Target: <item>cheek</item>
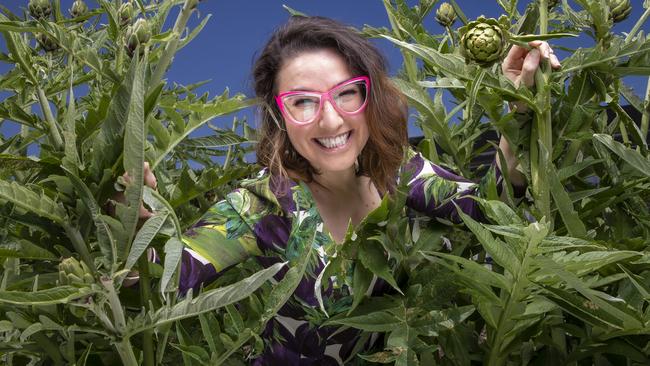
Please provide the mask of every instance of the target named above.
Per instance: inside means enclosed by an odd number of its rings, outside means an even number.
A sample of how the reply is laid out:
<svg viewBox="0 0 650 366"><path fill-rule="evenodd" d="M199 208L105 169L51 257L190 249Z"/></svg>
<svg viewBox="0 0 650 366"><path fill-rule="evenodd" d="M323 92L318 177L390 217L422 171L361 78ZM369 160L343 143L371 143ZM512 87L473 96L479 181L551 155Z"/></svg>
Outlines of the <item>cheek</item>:
<svg viewBox="0 0 650 366"><path fill-rule="evenodd" d="M369 138L369 128L366 120L365 119L361 121L360 122L359 135L360 142L364 143L362 144L364 145L368 142Z"/></svg>
<svg viewBox="0 0 650 366"><path fill-rule="evenodd" d="M300 152L302 144L303 146L307 141L307 130L304 128L288 125L284 125L288 127L286 132L288 136L290 142L294 148Z"/></svg>

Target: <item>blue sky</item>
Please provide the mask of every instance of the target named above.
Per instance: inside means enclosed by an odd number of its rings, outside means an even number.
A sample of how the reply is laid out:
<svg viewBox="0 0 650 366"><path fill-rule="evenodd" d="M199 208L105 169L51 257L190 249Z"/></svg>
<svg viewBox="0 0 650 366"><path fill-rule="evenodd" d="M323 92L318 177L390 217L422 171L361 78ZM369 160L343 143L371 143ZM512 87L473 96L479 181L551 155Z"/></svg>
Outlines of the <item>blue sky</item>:
<svg viewBox="0 0 650 366"><path fill-rule="evenodd" d="M289 14L281 6L285 4L295 9L311 15L328 16L360 28L365 24L376 26L389 26L382 0L204 0L198 5L199 13L191 18L190 27L194 26L207 14L213 15L199 37L178 53L166 77L168 81L183 84L189 84L208 79L212 80L200 89L201 92L208 92L212 95L219 94L228 86L232 93L239 92L253 96L250 80L250 71L254 56L262 46L274 28L286 20ZM475 18L482 14L492 17L498 17L502 12L496 1L457 0L469 19ZM387 41L376 42L389 59L391 71L394 74L401 64L401 56L398 50ZM634 10L629 18L616 26L615 30L620 32L631 28L642 12L641 0L632 0ZM10 10L19 14L26 8L27 0L8 0L3 2ZM640 96L645 90L646 77L627 80ZM433 13L424 24L431 33L440 33L443 29L433 20ZM591 45L592 39L584 37L578 40L571 41L571 46ZM232 116L218 120L215 124L225 126L231 121ZM62 8L67 10L74 0L61 0ZM253 114L249 112L239 114L247 117L252 124ZM5 124L1 130L5 133L15 129ZM98 5L92 0L85 0L92 9ZM7 64L0 64L0 73L7 71ZM174 10L170 16L170 23L174 20L178 10ZM0 51L7 52L3 42L0 38ZM521 9L529 2L520 0ZM411 127L411 134L419 133ZM409 5L418 3L410 0ZM645 27L646 33L649 28L647 23Z"/></svg>

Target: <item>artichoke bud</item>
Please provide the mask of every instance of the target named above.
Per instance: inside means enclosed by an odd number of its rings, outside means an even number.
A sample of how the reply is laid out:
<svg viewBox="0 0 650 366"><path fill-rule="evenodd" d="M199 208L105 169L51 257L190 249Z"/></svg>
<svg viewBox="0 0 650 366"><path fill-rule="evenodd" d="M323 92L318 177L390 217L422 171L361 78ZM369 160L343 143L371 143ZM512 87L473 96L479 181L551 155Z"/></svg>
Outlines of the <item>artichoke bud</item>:
<svg viewBox="0 0 650 366"><path fill-rule="evenodd" d="M440 25L444 27L448 27L452 25L455 21L457 17L453 6L446 2L445 2L440 5L441 6L437 9L435 19Z"/></svg>
<svg viewBox="0 0 650 366"><path fill-rule="evenodd" d="M85 263L79 261L72 257L63 260L59 265L59 279L62 284L79 285L88 284L92 284L94 281L93 275Z"/></svg>
<svg viewBox="0 0 650 366"><path fill-rule="evenodd" d="M118 16L120 24L120 26L124 27L130 23L134 13L133 4L129 1L125 3L124 3L119 7L118 12Z"/></svg>
<svg viewBox="0 0 650 366"><path fill-rule="evenodd" d="M609 0L608 3L610 9L609 14L610 19L615 23L621 22L628 17L631 12L632 8L630 0Z"/></svg>
<svg viewBox="0 0 650 366"><path fill-rule="evenodd" d="M88 7L84 1L82 0L75 0L72 6L69 10L70 15L74 18L81 16L87 13L88 11Z"/></svg>
<svg viewBox="0 0 650 366"><path fill-rule="evenodd" d="M128 53L132 56L136 48L141 44L140 51L142 53L144 53L144 45L150 40L151 36L151 30L149 24L147 20L143 18L139 18L136 22L127 29L126 34L126 43L125 45Z"/></svg>
<svg viewBox="0 0 650 366"><path fill-rule="evenodd" d="M49 0L30 0L28 4L29 13L33 18L37 19L41 19L48 18L52 11L52 7Z"/></svg>
<svg viewBox="0 0 650 366"><path fill-rule="evenodd" d="M51 52L55 51L59 49L59 45L55 40L43 33L39 33L36 35L36 39L40 46L47 52Z"/></svg>
<svg viewBox="0 0 650 366"><path fill-rule="evenodd" d="M509 26L507 17L503 16L498 20L493 18L487 18L480 16L477 20L470 22L458 30L461 36L461 51L467 62L468 63L473 61L483 67L489 67L500 59L506 47L507 34L507 30Z"/></svg>

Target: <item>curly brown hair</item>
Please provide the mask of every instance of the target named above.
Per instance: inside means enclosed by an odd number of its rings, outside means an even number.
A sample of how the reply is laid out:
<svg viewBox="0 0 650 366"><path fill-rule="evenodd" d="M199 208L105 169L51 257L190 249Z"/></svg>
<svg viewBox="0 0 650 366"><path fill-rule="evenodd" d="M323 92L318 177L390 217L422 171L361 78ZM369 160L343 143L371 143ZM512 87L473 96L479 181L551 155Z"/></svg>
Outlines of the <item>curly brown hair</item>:
<svg viewBox="0 0 650 366"><path fill-rule="evenodd" d="M371 80L371 90L369 103L365 111L369 132L369 138L358 159L359 163L358 175L368 176L380 192L388 191L394 184L407 142L407 124L408 112L405 98L388 77L386 60L377 48L353 28L328 18L294 16L274 32L254 64L253 71L254 87L257 97L261 100L259 137L257 147L257 160L260 165L268 167L273 175L288 177L290 170L292 177L309 182L319 173L310 163L295 151L286 133L282 128L281 113L275 102L274 98L277 92L276 78L285 61L301 53L321 49L333 49L340 54L355 75L367 75Z"/></svg>

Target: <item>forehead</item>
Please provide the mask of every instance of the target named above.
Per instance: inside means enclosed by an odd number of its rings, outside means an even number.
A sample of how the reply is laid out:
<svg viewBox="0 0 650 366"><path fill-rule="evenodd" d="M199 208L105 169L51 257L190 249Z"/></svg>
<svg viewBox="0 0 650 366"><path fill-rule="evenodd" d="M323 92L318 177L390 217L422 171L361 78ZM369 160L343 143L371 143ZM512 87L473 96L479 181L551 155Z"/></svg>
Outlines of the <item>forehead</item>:
<svg viewBox="0 0 650 366"><path fill-rule="evenodd" d="M353 76L344 58L337 52L331 49L319 49L301 52L285 61L279 71L276 78L276 88L278 92L294 90L304 90L325 91L346 80Z"/></svg>

